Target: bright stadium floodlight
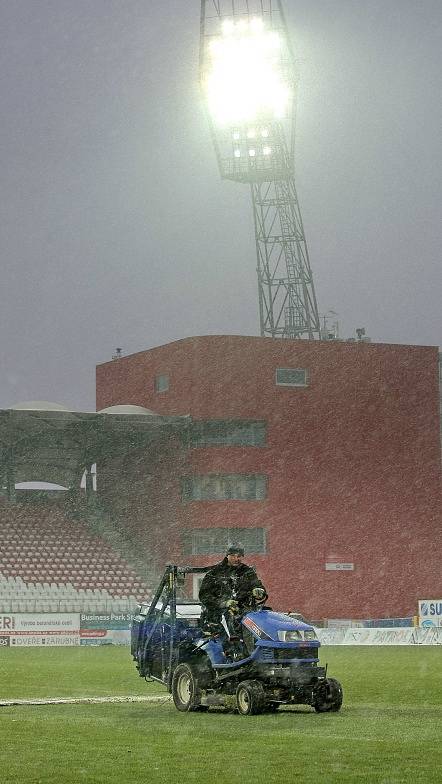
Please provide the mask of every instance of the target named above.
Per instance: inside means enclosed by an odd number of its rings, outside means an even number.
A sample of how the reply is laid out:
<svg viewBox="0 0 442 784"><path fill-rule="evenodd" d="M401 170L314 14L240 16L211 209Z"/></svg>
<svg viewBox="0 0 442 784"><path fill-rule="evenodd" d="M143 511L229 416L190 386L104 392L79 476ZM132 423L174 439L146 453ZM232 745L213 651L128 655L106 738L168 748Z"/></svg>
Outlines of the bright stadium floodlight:
<svg viewBox="0 0 442 784"><path fill-rule="evenodd" d="M259 310L261 335L312 339L320 334L319 316L293 174L295 81L292 50L280 0L201 0L200 79L221 177L249 184L252 194L258 267Z"/></svg>
<svg viewBox="0 0 442 784"><path fill-rule="evenodd" d="M222 177L248 182L268 177L270 171L278 171L280 176L291 165L293 108L295 87L293 61L287 31L281 9L275 0L251 0L247 2L234 0L202 0L202 21L200 78ZM258 138L263 142L255 147L255 155L250 156L248 140ZM271 137L273 151L271 165L269 161L268 142L264 145Z"/></svg>
<svg viewBox="0 0 442 784"><path fill-rule="evenodd" d="M289 110L290 89L284 79L281 57L282 44L280 34L265 28L262 18L255 17L245 22L225 22L222 26L221 35L209 42L207 72L205 76L205 86L209 111L215 122L221 126L239 125L254 122L260 118L281 120L287 118Z"/></svg>

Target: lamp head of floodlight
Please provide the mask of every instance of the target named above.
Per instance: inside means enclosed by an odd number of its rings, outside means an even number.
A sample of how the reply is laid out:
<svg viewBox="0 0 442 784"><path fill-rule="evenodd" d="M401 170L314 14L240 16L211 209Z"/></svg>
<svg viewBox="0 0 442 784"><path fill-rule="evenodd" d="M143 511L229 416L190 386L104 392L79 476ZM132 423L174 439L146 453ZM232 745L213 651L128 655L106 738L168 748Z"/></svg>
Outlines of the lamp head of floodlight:
<svg viewBox="0 0 442 784"><path fill-rule="evenodd" d="M257 16L237 21L226 19L222 22L220 34L210 39L207 45L202 81L207 100L209 112L213 121L217 126L225 128L263 121L269 122L283 120L289 116L292 92L286 60L286 43L281 33L266 26L262 18Z"/></svg>

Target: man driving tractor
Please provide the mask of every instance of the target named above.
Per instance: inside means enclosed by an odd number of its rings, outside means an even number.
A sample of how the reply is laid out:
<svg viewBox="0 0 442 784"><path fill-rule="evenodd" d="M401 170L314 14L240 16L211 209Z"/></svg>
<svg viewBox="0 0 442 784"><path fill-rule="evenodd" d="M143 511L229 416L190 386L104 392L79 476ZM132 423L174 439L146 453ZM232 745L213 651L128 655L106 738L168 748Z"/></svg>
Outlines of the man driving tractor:
<svg viewBox="0 0 442 784"><path fill-rule="evenodd" d="M209 570L202 581L199 593L199 598L203 607L201 619L203 627L206 632L215 632L220 629L222 617L226 612L232 617L240 617L254 604L262 604L267 598L267 593L254 568L243 563L244 549L241 545L233 545L228 548L225 556L222 561Z"/></svg>

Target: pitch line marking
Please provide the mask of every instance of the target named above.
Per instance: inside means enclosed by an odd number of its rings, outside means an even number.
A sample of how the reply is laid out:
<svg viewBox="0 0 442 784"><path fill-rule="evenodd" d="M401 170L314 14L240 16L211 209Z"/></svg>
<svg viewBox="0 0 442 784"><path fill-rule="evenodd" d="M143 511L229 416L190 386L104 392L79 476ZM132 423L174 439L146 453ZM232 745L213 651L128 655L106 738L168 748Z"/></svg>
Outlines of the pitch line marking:
<svg viewBox="0 0 442 784"><path fill-rule="evenodd" d="M75 704L91 704L114 703L140 703L147 702L166 701L170 700L170 696L166 694L164 695L132 696L108 697L91 697L69 698L45 698L23 699L0 699L0 707L4 707L24 705Z"/></svg>

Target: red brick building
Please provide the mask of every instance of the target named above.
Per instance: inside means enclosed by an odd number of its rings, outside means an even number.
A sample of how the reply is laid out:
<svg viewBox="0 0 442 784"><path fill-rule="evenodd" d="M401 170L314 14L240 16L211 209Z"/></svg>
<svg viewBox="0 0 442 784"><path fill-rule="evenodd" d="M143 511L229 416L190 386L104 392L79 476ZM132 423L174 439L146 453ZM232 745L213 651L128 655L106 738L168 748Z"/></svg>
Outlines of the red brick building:
<svg viewBox="0 0 442 784"><path fill-rule="evenodd" d="M102 468L99 484L105 496L112 484L116 497L120 481L128 494L121 517L145 546L155 551L159 565L174 558L197 564L216 563L227 541L241 541L265 583L274 606L302 611L310 618L392 617L416 614L418 599L435 596L441 589L441 461L438 348L356 342L274 340L270 338L234 336L190 337L103 364L97 367L97 410L122 403L143 406L163 415L191 415L188 439L146 455L137 454L133 466L116 467L110 481L110 464ZM128 490L127 476L137 477Z"/></svg>

